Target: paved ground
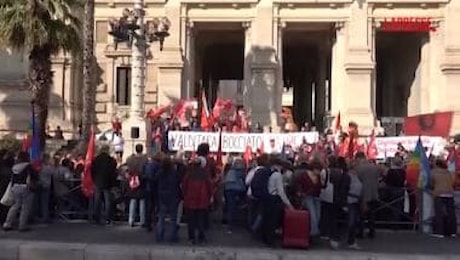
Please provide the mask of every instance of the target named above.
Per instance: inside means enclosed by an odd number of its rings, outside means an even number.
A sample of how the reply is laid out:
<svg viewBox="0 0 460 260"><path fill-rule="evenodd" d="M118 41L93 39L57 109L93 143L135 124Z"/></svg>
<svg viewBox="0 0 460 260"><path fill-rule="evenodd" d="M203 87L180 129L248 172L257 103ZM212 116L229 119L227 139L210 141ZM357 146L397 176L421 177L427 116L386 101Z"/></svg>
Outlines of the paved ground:
<svg viewBox="0 0 460 260"><path fill-rule="evenodd" d="M0 241L15 240L31 242L40 241L74 243L110 245L117 244L147 246L151 246L156 244L153 233L148 233L141 229L136 227L132 228L124 224L115 224L111 226L96 226L85 223L58 223L47 226L36 226L32 231L25 233L19 233L14 231L8 232L0 232ZM363 252L371 253L416 255L460 255L459 239L439 239L426 236L410 231L387 231L386 230L378 233L374 240L363 240L359 241L363 248ZM250 248L264 249L264 246L255 240L244 230L238 230L231 234L227 234L221 226L214 226L208 235L209 243L206 248L220 248L224 247L239 250ZM330 250L326 243L323 242L312 247L309 252L318 251L325 252ZM189 247L186 241L185 227L181 227L180 234L182 239L178 246Z"/></svg>

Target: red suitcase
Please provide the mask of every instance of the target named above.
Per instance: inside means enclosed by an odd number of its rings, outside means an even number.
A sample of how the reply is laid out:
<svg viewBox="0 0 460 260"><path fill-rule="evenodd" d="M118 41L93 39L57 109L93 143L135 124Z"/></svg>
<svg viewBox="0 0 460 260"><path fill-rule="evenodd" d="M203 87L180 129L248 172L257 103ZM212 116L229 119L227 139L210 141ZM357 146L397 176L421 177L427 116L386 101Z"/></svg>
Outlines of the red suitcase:
<svg viewBox="0 0 460 260"><path fill-rule="evenodd" d="M309 212L304 210L300 210L286 209L285 211L283 227L283 246L290 248L309 248L310 226L310 217Z"/></svg>

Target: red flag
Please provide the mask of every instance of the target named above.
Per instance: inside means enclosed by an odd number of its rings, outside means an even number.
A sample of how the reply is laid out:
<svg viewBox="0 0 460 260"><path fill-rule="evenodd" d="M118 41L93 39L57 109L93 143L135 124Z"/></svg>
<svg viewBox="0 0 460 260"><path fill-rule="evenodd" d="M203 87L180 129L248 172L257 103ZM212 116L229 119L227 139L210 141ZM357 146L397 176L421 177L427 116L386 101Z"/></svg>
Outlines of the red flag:
<svg viewBox="0 0 460 260"><path fill-rule="evenodd" d="M159 118L159 117L170 109L170 105L163 105L165 106L161 106L155 109L153 109L153 108L148 111L146 117L150 119L155 119Z"/></svg>
<svg viewBox="0 0 460 260"><path fill-rule="evenodd" d="M94 194L94 185L91 174L91 167L93 159L95 155L95 134L93 126L91 129L91 134L90 139L88 145L85 161L83 174L82 179L82 190L83 194L87 197L92 197Z"/></svg>
<svg viewBox="0 0 460 260"><path fill-rule="evenodd" d="M260 155L265 153L264 147L264 143L263 140L260 144L260 146L257 151L258 151L259 156Z"/></svg>
<svg viewBox="0 0 460 260"><path fill-rule="evenodd" d="M23 139L22 146L22 151L24 152L28 152L31 147L32 141L32 136L30 134L26 134Z"/></svg>
<svg viewBox="0 0 460 260"><path fill-rule="evenodd" d="M185 117L185 114L188 109L194 106L194 100L180 100L174 107L171 116L171 122L175 122L174 121L175 118L179 118L181 119Z"/></svg>
<svg viewBox="0 0 460 260"><path fill-rule="evenodd" d="M246 146L245 153L244 151L243 158L244 162L245 161L247 167L252 159L252 148L250 146Z"/></svg>
<svg viewBox="0 0 460 260"><path fill-rule="evenodd" d="M215 120L219 118L223 110L224 111L229 111L231 110L233 106L233 102L230 100L225 100L219 97L218 97L216 101L212 111L212 115L214 119Z"/></svg>
<svg viewBox="0 0 460 260"><path fill-rule="evenodd" d="M159 127L157 127L155 131L153 136L153 140L161 140L162 138L161 128Z"/></svg>
<svg viewBox="0 0 460 260"><path fill-rule="evenodd" d="M206 95L204 91L202 91L202 100L201 119L201 128L204 130L210 130L212 127L212 123L211 116L209 111L207 102Z"/></svg>
<svg viewBox="0 0 460 260"><path fill-rule="evenodd" d="M339 111L335 121L335 129L333 129L337 132L340 132L342 130L341 121L341 115L340 111Z"/></svg>
<svg viewBox="0 0 460 260"><path fill-rule="evenodd" d="M372 130L370 140L367 149L367 158L371 160L375 160L377 158L378 152L376 142L375 132L376 131Z"/></svg>
<svg viewBox="0 0 460 260"><path fill-rule="evenodd" d="M451 128L453 115L453 112L449 111L450 112L439 112L427 114L422 114L409 117L406 117L404 121L404 129L405 135L424 136L435 136L446 137L450 135Z"/></svg>
<svg viewBox="0 0 460 260"><path fill-rule="evenodd" d="M347 137L340 143L339 148L338 155L341 157L346 157L350 149L349 150L349 145L350 141L348 137Z"/></svg>

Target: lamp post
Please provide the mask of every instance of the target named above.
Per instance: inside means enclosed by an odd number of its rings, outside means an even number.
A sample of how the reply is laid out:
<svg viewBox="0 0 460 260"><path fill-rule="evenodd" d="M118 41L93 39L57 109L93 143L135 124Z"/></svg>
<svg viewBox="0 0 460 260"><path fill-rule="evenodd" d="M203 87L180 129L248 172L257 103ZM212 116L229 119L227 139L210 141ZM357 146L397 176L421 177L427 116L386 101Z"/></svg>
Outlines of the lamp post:
<svg viewBox="0 0 460 260"><path fill-rule="evenodd" d="M134 10L124 9L120 18L110 20L111 31L108 33L113 36L115 48L117 48L118 43L125 42L132 48L131 71L131 78L132 82L131 93L131 102L130 117L139 118L144 118L144 100L146 51L149 43L156 41L160 42L160 50L162 50L164 41L169 34L170 22L167 17L156 18L151 21L144 22L145 13L144 6L144 0L134 0Z"/></svg>
<svg viewBox="0 0 460 260"><path fill-rule="evenodd" d="M115 49L117 49L119 43L127 43L131 48L131 87L130 108L128 121L128 125L132 127L140 127L140 132L139 139L147 141L147 134L145 118L144 100L145 78L146 60L148 44L157 41L160 45L160 50L162 50L164 41L169 34L169 29L171 24L167 17L156 18L150 21L145 22L144 0L134 0L134 7L132 10L128 9L124 9L120 18L112 19L109 23L111 29L109 34L113 36Z"/></svg>

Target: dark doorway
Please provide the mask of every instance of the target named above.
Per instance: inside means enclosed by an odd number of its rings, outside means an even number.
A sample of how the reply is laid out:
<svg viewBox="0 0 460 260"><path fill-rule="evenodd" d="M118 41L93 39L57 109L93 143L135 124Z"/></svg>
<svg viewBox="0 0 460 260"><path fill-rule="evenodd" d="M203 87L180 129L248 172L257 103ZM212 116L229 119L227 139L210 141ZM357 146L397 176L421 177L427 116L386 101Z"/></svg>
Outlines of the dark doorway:
<svg viewBox="0 0 460 260"><path fill-rule="evenodd" d="M201 91L205 91L208 100L208 104L214 104L219 92L219 81L224 80L229 80L242 81L244 77L244 50L245 34L241 23L202 23L197 26L196 36L197 46L195 51L196 55L195 78L197 80L194 93L196 97L200 97Z"/></svg>
<svg viewBox="0 0 460 260"><path fill-rule="evenodd" d="M325 118L330 106L328 93L330 93L330 72L331 68L330 64L332 45L332 24L326 23L289 23L283 33L283 51L282 55L283 63L283 73L284 91L292 97L292 104L286 104L283 100L283 106L292 107L294 120L299 127L307 123L311 126L315 126L318 130L322 130L326 125Z"/></svg>
<svg viewBox="0 0 460 260"><path fill-rule="evenodd" d="M408 112L408 103L410 96L420 92L416 89L421 87L420 80L421 49L424 44L429 41L429 37L427 33L413 32L377 32L375 42L376 40L376 114L379 119L386 117L406 117ZM416 100L419 97L411 96Z"/></svg>

